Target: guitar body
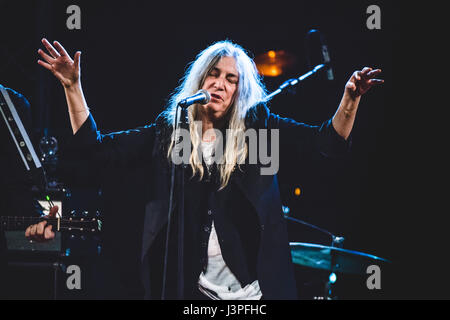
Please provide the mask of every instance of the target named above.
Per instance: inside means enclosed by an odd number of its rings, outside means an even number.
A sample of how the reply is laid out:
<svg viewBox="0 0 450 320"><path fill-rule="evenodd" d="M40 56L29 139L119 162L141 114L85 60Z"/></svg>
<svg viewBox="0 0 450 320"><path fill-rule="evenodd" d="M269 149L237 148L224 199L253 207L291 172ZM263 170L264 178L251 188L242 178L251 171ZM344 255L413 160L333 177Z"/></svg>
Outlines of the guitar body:
<svg viewBox="0 0 450 320"><path fill-rule="evenodd" d="M50 241L44 243L40 243L26 239L24 231L5 231L6 247L8 251L13 251L40 252L57 253L61 252L62 246L62 238L61 233L57 232L54 239Z"/></svg>

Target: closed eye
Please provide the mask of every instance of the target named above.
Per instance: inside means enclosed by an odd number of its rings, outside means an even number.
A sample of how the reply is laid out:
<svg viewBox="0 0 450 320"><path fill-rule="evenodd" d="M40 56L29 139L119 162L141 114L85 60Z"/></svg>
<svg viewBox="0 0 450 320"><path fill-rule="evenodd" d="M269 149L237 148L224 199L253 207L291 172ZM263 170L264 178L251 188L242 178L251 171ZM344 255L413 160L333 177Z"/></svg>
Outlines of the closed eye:
<svg viewBox="0 0 450 320"><path fill-rule="evenodd" d="M238 77L237 77L233 75L231 76L230 76L227 78L229 82L233 84L237 84L238 82Z"/></svg>
<svg viewBox="0 0 450 320"><path fill-rule="evenodd" d="M230 73L226 75L226 76L228 80L229 81L233 83L237 83L238 81L238 77L237 75L233 73ZM221 72L221 70L217 68L213 68L208 74L209 76L218 77L220 76Z"/></svg>

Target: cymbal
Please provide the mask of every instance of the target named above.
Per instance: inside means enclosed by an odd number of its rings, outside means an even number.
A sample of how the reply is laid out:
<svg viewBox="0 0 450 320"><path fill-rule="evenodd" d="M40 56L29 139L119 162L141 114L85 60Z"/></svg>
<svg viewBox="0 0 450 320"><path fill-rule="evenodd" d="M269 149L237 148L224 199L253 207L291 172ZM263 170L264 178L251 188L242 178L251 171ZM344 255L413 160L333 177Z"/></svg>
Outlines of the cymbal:
<svg viewBox="0 0 450 320"><path fill-rule="evenodd" d="M365 253L315 244L292 242L290 245L293 263L300 265L317 269L328 270L331 272L335 272L351 274L366 274L368 266L373 265L381 266L382 264L391 263L388 260Z"/></svg>
<svg viewBox="0 0 450 320"><path fill-rule="evenodd" d="M256 56L254 60L258 70L260 74L270 77L275 77L280 75L284 73L288 70L295 64L296 60L294 55L284 50L276 51L272 50Z"/></svg>

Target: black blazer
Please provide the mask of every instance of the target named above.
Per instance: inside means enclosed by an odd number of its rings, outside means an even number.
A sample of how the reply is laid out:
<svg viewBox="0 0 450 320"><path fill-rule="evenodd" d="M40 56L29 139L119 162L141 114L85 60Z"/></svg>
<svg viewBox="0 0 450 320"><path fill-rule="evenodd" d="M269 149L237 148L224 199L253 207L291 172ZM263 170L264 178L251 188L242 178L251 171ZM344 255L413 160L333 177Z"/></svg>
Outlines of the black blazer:
<svg viewBox="0 0 450 320"><path fill-rule="evenodd" d="M83 154L84 159L77 159L89 166L83 166L84 173L92 177L106 167L137 166L149 166L150 170L149 185L143 230L141 259L142 279L147 298L152 297L149 270L149 264L152 254L152 245L167 223L169 195L170 167L167 158L167 148L171 135L171 126L167 126L161 116L154 123L131 130L103 135L98 130L92 114L74 136L70 144L72 157ZM277 175L260 175L261 164L248 164L233 173L230 184L241 191L253 206L257 214L260 233L260 239L256 267L258 280L265 299L297 299L297 293L288 239L286 222L282 215L281 204ZM300 159L305 153L318 152L328 157L338 157L344 155L351 145L336 133L329 119L320 126L312 126L273 114L265 105L258 105L250 110L246 119L246 127L257 129L280 129L280 148L291 148L297 152L292 152ZM270 151L270 138L268 147Z"/></svg>

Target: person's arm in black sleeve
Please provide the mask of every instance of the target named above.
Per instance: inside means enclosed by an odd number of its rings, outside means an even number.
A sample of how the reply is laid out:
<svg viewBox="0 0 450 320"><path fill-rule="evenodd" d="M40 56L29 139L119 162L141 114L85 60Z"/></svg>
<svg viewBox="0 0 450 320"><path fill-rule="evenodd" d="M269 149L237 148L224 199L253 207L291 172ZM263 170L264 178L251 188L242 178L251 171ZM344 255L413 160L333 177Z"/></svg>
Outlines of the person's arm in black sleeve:
<svg viewBox="0 0 450 320"><path fill-rule="evenodd" d="M91 113L85 122L67 144L62 154L62 160L65 173L72 171L71 175L76 177L77 184L86 179L98 182L100 175L105 169L142 166L148 164L152 161L152 154L155 135L155 125L153 124L129 130L107 134L103 134L98 131L96 124ZM73 181L74 177L69 178Z"/></svg>
<svg viewBox="0 0 450 320"><path fill-rule="evenodd" d="M334 117L324 122L319 126L312 126L273 114L267 110L268 128L280 129L280 139L284 142L288 141L288 145L300 152L317 150L326 157L338 157L344 155L349 149L351 145L351 133L360 101L362 95L368 91L374 85L385 82L379 79L374 78L382 72L379 68L375 70L366 67L361 71L355 71L345 86L344 95Z"/></svg>
<svg viewBox="0 0 450 320"><path fill-rule="evenodd" d="M327 120L320 125L310 125L293 120L289 118L284 118L272 113L269 114L268 129L280 129L280 144L284 145L289 148L297 154L311 153L315 151L320 152L323 156L333 158L344 156L350 149L351 143L351 139L350 137L346 140L337 133L332 124L332 119Z"/></svg>

